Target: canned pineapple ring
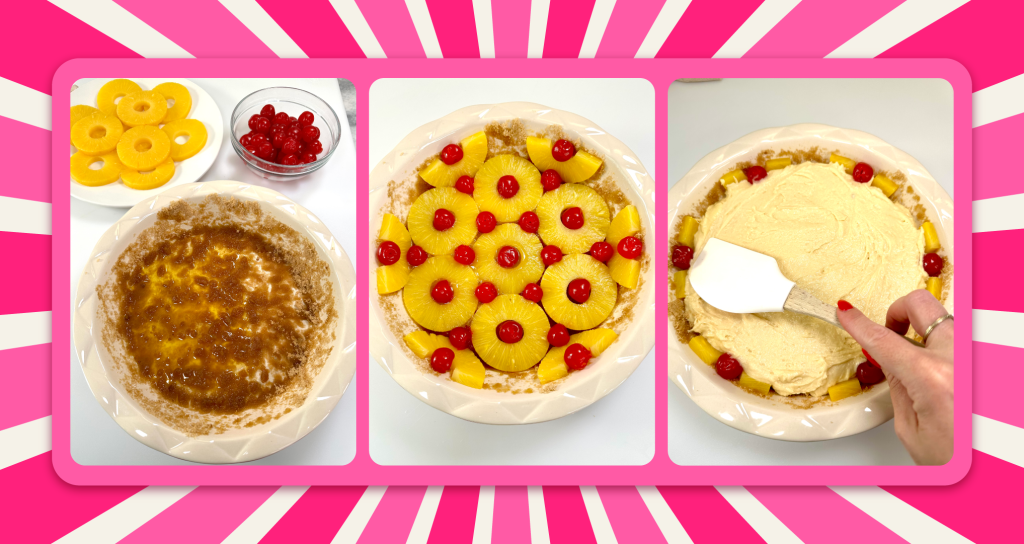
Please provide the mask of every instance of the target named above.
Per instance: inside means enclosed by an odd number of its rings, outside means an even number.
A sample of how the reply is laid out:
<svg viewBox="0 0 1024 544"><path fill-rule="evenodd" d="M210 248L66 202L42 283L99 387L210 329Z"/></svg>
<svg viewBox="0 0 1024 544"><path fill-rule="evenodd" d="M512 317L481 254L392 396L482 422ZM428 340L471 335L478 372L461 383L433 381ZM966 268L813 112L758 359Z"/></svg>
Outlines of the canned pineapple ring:
<svg viewBox="0 0 1024 544"><path fill-rule="evenodd" d="M156 91L140 91L124 96L117 105L117 116L126 126L133 127L147 125L157 125L164 121L167 111L167 105L165 97Z"/></svg>
<svg viewBox="0 0 1024 544"><path fill-rule="evenodd" d="M166 133L153 126L145 125L132 128L125 132L123 136L117 144L117 154L123 165L130 169L147 171L155 168L169 158L170 152L170 141Z"/></svg>
<svg viewBox="0 0 1024 544"><path fill-rule="evenodd" d="M173 100L174 104L168 108L164 122L167 123L178 120L187 118L192 106L192 101L191 96L186 87L178 83L172 82L165 82L154 87L153 91L160 93L167 101Z"/></svg>
<svg viewBox="0 0 1024 544"><path fill-rule="evenodd" d="M97 106L99 110L108 115L115 116L117 112L117 105L116 100L128 94L140 91L142 90L140 86L131 80L122 78L111 80L102 86L97 95Z"/></svg>
<svg viewBox="0 0 1024 544"><path fill-rule="evenodd" d="M100 112L95 112L81 119L71 127L71 141L78 151L87 155L102 155L113 151L117 146L124 132L121 122L116 118Z"/></svg>
<svg viewBox="0 0 1024 544"><path fill-rule="evenodd" d="M203 123L194 119L182 119L169 122L161 128L170 139L170 156L175 161L182 161L195 155L204 147L207 140L207 132ZM180 144L176 142L176 138L185 136L188 140Z"/></svg>
<svg viewBox="0 0 1024 544"><path fill-rule="evenodd" d="M121 164L115 152L102 155L88 155L78 151L70 158L70 171L72 178L80 184L92 187L106 185L115 181L121 176ZM103 167L95 171L89 167L96 162L103 162Z"/></svg>
<svg viewBox="0 0 1024 544"><path fill-rule="evenodd" d="M121 172L121 177L125 185L131 189L142 190L147 190L156 188L165 184L173 177L175 170L174 162L170 158L156 166L153 170L146 172L141 172L135 169L129 168L123 168Z"/></svg>

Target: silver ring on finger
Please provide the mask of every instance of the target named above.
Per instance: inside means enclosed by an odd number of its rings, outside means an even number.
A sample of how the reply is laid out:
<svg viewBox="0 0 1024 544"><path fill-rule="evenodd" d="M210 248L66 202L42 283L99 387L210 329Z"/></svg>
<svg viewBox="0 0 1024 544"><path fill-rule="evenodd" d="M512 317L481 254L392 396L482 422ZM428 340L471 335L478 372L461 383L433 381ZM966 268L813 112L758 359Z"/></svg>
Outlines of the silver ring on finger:
<svg viewBox="0 0 1024 544"><path fill-rule="evenodd" d="M937 319L930 325L926 328L922 336L924 344L926 343L930 335L940 324L946 320L953 320L953 314L947 314Z"/></svg>

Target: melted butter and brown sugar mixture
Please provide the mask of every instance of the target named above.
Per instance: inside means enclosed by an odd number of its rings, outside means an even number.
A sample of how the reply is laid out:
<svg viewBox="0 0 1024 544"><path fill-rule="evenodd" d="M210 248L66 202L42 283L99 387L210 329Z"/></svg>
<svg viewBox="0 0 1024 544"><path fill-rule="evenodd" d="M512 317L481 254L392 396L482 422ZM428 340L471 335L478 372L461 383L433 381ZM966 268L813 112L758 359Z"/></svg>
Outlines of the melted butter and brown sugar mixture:
<svg viewBox="0 0 1024 544"><path fill-rule="evenodd" d="M306 237L262 211L257 203L213 196L200 203L178 202L159 212L157 223L142 232L118 258L106 283L99 288L103 342L118 366L121 381L130 395L150 412L172 426L193 435L223 432L231 428L250 427L280 417L303 403L332 349L337 319L330 268Z"/></svg>
<svg viewBox="0 0 1024 544"><path fill-rule="evenodd" d="M308 324L302 299L296 288L291 271L279 251L258 234L227 226L193 228L151 250L137 266L120 281L129 288L120 303L127 348L139 371L165 399L200 412L233 413L262 404L291 379L294 370L303 363L305 342L302 331Z"/></svg>

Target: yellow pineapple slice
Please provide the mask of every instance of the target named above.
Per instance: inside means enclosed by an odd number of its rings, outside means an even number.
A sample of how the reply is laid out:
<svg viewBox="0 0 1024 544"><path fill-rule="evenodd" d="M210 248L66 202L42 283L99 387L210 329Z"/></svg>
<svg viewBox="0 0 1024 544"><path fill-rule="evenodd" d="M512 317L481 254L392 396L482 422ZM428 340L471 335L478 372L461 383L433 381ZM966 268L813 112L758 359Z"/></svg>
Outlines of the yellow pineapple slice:
<svg viewBox="0 0 1024 544"><path fill-rule="evenodd" d="M539 220L538 233L545 244L558 246L565 254L582 253L589 251L594 243L604 240L608 232L610 215L604 199L591 187L580 184L563 184L558 188L544 194L537 206L536 210ZM570 229L562 223L561 215L564 210L578 206L582 211L584 222L579 229Z"/></svg>
<svg viewBox="0 0 1024 544"><path fill-rule="evenodd" d="M544 265L540 255L543 248L537 237L524 231L515 222L499 225L490 233L482 234L473 245L476 257L473 264L481 281L493 283L500 294L520 294L527 284L538 282L544 272ZM511 268L505 268L498 264L496 257L499 251L506 246L515 247L519 254L519 262Z"/></svg>
<svg viewBox="0 0 1024 544"><path fill-rule="evenodd" d="M174 174L175 170L174 162L169 158L149 172L141 172L132 168L124 167L121 172L121 177L125 185L131 189L142 190L147 190L159 187L171 180Z"/></svg>
<svg viewBox="0 0 1024 544"><path fill-rule="evenodd" d="M831 163L837 163L841 164L844 168L847 174L852 175L853 170L856 165L856 161L846 157L839 155L835 153L831 153L829 161Z"/></svg>
<svg viewBox="0 0 1024 544"><path fill-rule="evenodd" d="M429 190L420 195L409 210L407 225L413 241L429 253L433 255L451 254L457 246L471 244L477 233L476 218L479 212L477 205L471 196L460 192L451 187L442 187ZM440 209L448 210L456 217L453 226L443 231L436 230L433 225L435 214Z"/></svg>
<svg viewBox="0 0 1024 544"><path fill-rule="evenodd" d="M741 375L738 382L739 385L753 390L762 394L769 394L771 387L771 385L767 383L761 382L751 377L744 371Z"/></svg>
<svg viewBox="0 0 1024 544"><path fill-rule="evenodd" d="M618 289L606 266L587 254L573 254L566 256L559 262L547 268L541 281L541 286L543 293L542 304L552 319L572 330L584 330L594 328L605 320L613 310L617 300ZM567 290L570 282L578 278L589 280L591 291L589 298L583 303L576 303L568 297Z"/></svg>
<svg viewBox="0 0 1024 544"><path fill-rule="evenodd" d="M81 119L72 126L70 134L72 143L79 152L88 155L103 155L115 150L124 132L121 122L116 118L100 112L96 112Z"/></svg>
<svg viewBox="0 0 1024 544"><path fill-rule="evenodd" d="M166 123L187 118L192 106L192 101L190 93L185 86L175 82L165 82L156 86L153 90L165 98L168 107L164 121Z"/></svg>
<svg viewBox="0 0 1024 544"><path fill-rule="evenodd" d="M634 289L638 286L641 269L641 263L639 259L630 259L622 256L616 251L608 262L608 269L613 280L617 283L629 289Z"/></svg>
<svg viewBox="0 0 1024 544"><path fill-rule="evenodd" d="M937 231L934 225L929 221L925 221L922 225L925 238L925 253L932 253L942 249Z"/></svg>
<svg viewBox="0 0 1024 544"><path fill-rule="evenodd" d="M877 173L872 180L872 185L879 188L887 197L891 197L898 188L898 185L886 176Z"/></svg>
<svg viewBox="0 0 1024 544"><path fill-rule="evenodd" d="M725 186L738 181L744 181L748 179L745 173L742 169L738 169L727 173L720 179L721 183Z"/></svg>
<svg viewBox="0 0 1024 544"><path fill-rule="evenodd" d="M496 369L507 372L517 372L525 370L535 365L543 358L549 347L546 336L549 329L548 317L540 306L516 294L499 296L490 303L482 305L476 313L471 324L474 349L485 362ZM510 320L519 323L523 330L523 336L517 343L506 343L498 337L497 330L502 323Z"/></svg>
<svg viewBox="0 0 1024 544"><path fill-rule="evenodd" d="M133 127L147 125L157 125L164 122L167 111L166 99L159 93L154 91L140 91L124 96L117 104L117 116L127 127Z"/></svg>
<svg viewBox="0 0 1024 544"><path fill-rule="evenodd" d="M407 311L414 321L425 328L433 331L446 332L469 321L478 306L474 292L479 282L476 275L470 267L458 263L449 255L430 257L425 263L412 270L408 282L403 290L403 299ZM443 279L449 282L454 295L450 302L443 304L436 302L431 295L433 285Z"/></svg>
<svg viewBox="0 0 1024 544"><path fill-rule="evenodd" d="M792 158L788 157L779 158L768 160L765 167L766 171L770 171L774 170L783 169L791 165L792 163Z"/></svg>
<svg viewBox="0 0 1024 544"><path fill-rule="evenodd" d="M687 271L685 270L680 270L674 273L673 280L675 287L675 291L676 297L681 299L685 297L685 287Z"/></svg>
<svg viewBox="0 0 1024 544"><path fill-rule="evenodd" d="M534 209L544 193L540 173L536 167L527 160L516 155L504 154L488 159L475 175L473 196L480 210L492 212L498 222L513 222L518 220L522 213ZM505 176L513 176L518 184L518 191L510 198L503 197L498 191L499 180Z"/></svg>
<svg viewBox="0 0 1024 544"><path fill-rule="evenodd" d="M154 169L168 159L170 155L170 141L166 133L154 126L144 125L131 128L125 132L117 144L117 153L123 165L132 169L145 171Z"/></svg>
<svg viewBox="0 0 1024 544"><path fill-rule="evenodd" d="M70 127L72 127L80 120L94 113L101 113L99 109L86 105L76 105L70 107Z"/></svg>
<svg viewBox="0 0 1024 544"><path fill-rule="evenodd" d="M117 180L121 174L121 165L115 153L109 153L97 156L88 155L81 152L77 152L70 157L70 173L72 178L80 184L92 187L106 185ZM103 166L99 170L94 170L89 167L96 162L102 162Z"/></svg>
<svg viewBox="0 0 1024 544"><path fill-rule="evenodd" d="M636 207L632 205L628 205L618 212L615 217L611 222L607 232L607 242L616 248L618 243L623 238L637 234L641 228L641 221Z"/></svg>
<svg viewBox="0 0 1024 544"><path fill-rule="evenodd" d="M130 79L113 79L102 86L97 95L97 105L100 111L111 116L116 116L117 110L117 99L121 98L131 93L138 92L142 90L140 86L131 80Z"/></svg>
<svg viewBox="0 0 1024 544"><path fill-rule="evenodd" d="M452 187L461 176L465 175L473 177L484 163L487 155L487 137L485 132L480 131L461 140L459 145L463 148L463 159L452 165L447 165L438 158L434 159L428 166L419 172L419 176L425 181L435 187Z"/></svg>
<svg viewBox="0 0 1024 544"><path fill-rule="evenodd" d="M564 359L564 354L568 346L579 343L590 350L592 357L596 358L619 337L612 329L601 328L585 331L572 335L568 343L564 346L551 348L541 362L538 368L538 378L542 384L558 379L567 375L569 371Z"/></svg>
<svg viewBox="0 0 1024 544"><path fill-rule="evenodd" d="M939 277L929 277L926 283L926 288L936 299L941 301L942 289L942 279Z"/></svg>
<svg viewBox="0 0 1024 544"><path fill-rule="evenodd" d="M710 343L702 336L696 336L691 338L688 344L692 351L705 363L709 365L714 365L722 354L722 353L710 345Z"/></svg>
<svg viewBox="0 0 1024 544"><path fill-rule="evenodd" d="M192 157L202 150L206 143L208 135L203 122L193 119L181 119L168 122L160 128L168 135L170 142L170 155L173 161L182 161ZM183 144L176 141L180 138L184 138Z"/></svg>
<svg viewBox="0 0 1024 544"><path fill-rule="evenodd" d="M857 394L862 391L862 387L859 381L856 377L850 379L836 384L828 388L828 392L830 399L834 402Z"/></svg>
<svg viewBox="0 0 1024 544"><path fill-rule="evenodd" d="M601 159L577 148L576 154L567 161L561 162L555 159L552 155L553 142L549 139L540 137L527 137L527 150L531 161L542 171L553 169L558 173L564 182L573 183L585 181L593 176L603 163Z"/></svg>
<svg viewBox="0 0 1024 544"><path fill-rule="evenodd" d="M429 359L436 349L444 347L452 350L455 355L452 366L450 378L454 381L478 389L482 388L485 374L485 369L483 365L471 350L456 350L450 343L449 339L445 336L431 334L422 330L418 330L405 336L404 340L407 346L419 357Z"/></svg>
<svg viewBox="0 0 1024 544"><path fill-rule="evenodd" d="M699 226L699 222L693 216L684 216L680 230L677 239L677 243L694 248L694 238Z"/></svg>
<svg viewBox="0 0 1024 544"><path fill-rule="evenodd" d="M377 269L377 285L378 293L382 295L394 292L404 287L408 281L410 272L410 266L407 260L406 255L412 244L411 238L405 227L397 217L391 214L384 214L380 231L378 237L378 244L382 241L391 241L398 245L401 251L401 255L398 261L390 265L380 265Z"/></svg>

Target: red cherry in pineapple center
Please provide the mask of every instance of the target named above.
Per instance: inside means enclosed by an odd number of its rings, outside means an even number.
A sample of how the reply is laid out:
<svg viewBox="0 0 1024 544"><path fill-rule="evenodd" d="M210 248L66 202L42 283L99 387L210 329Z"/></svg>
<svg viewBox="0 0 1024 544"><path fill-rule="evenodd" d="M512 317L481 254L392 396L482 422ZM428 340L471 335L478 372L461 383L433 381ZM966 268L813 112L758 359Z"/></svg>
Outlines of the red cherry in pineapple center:
<svg viewBox="0 0 1024 544"><path fill-rule="evenodd" d="M518 251L515 247L509 246L503 246L497 253L495 257L496 262L503 268L513 268L518 264L520 256Z"/></svg>
<svg viewBox="0 0 1024 544"><path fill-rule="evenodd" d="M510 175L505 175L500 178L497 185L497 191L503 198L508 199L513 197L519 192L519 184L515 177Z"/></svg>
<svg viewBox="0 0 1024 544"><path fill-rule="evenodd" d="M460 145L454 144L450 144L444 147L440 155L441 161L450 166L460 161L463 157L463 151Z"/></svg>
<svg viewBox="0 0 1024 544"><path fill-rule="evenodd" d="M582 227L584 223L584 218L582 209L579 207L572 207L562 211L561 216L561 221L564 226L569 229L576 230Z"/></svg>
<svg viewBox="0 0 1024 544"><path fill-rule="evenodd" d="M515 321L507 320L500 324L497 329L497 335L501 341L510 344L516 343L522 339L524 335L523 327Z"/></svg>
<svg viewBox="0 0 1024 544"><path fill-rule="evenodd" d="M580 304L587 302L591 293L591 286L589 280L582 278L577 278L570 282L567 289L567 296L574 302Z"/></svg>
<svg viewBox="0 0 1024 544"><path fill-rule="evenodd" d="M431 290L431 296L433 300L439 304L446 304L452 300L454 296L454 293L449 281L444 279L442 279L435 283Z"/></svg>
<svg viewBox="0 0 1024 544"><path fill-rule="evenodd" d="M389 241L384 241L379 246L377 252L377 260L383 265L390 265L396 263L401 256L401 249L395 242Z"/></svg>
<svg viewBox="0 0 1024 544"><path fill-rule="evenodd" d="M577 153L573 143L564 139L558 139L552 147L552 155L554 159L560 162L564 162L569 160Z"/></svg>
<svg viewBox="0 0 1024 544"><path fill-rule="evenodd" d="M433 227L439 231L444 231L452 227L455 221L455 216L451 211L442 208L435 211L433 222Z"/></svg>

